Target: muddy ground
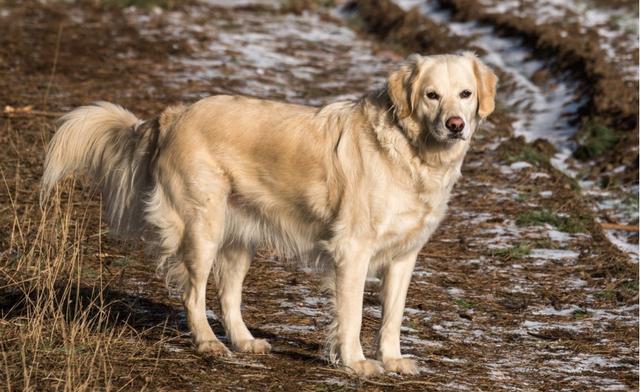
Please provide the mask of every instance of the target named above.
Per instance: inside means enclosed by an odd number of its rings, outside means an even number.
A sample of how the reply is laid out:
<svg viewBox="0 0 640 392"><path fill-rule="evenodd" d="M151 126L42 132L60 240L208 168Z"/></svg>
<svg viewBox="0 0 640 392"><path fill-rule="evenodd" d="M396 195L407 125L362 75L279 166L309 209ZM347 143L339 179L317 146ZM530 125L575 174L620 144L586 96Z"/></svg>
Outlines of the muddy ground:
<svg viewBox="0 0 640 392"><path fill-rule="evenodd" d="M451 201L448 217L421 253L409 293L402 338L405 352L418 360L422 374L412 377L385 376L361 381L323 361L323 328L327 323L326 300L312 271L300 269L266 249L260 250L244 286L244 316L255 337L268 338L274 350L267 356L237 354L230 359L204 358L193 353L178 295L165 288L143 246L112 239L100 215L100 198L78 180L61 188L61 202L43 213L36 202L45 146L54 131L54 117L70 108L98 100L116 101L142 117L150 117L169 104L194 101L209 94L234 93L315 105L352 98L383 84L387 71L410 51L437 52L464 49L468 43L443 26L387 2L361 1L347 16L311 1L301 5L290 2L281 8L248 1L225 7L222 1L195 2L167 8L102 6L97 2L0 2L0 104L13 107L0 116L1 173L0 210L0 384L6 390L98 389L122 390L387 390L638 390L638 258L616 248L601 227L602 216L577 180L560 171L544 153L549 143L527 143L525 137L516 137L518 115L505 99L518 86L505 71L498 110L477 134ZM376 278L368 281L362 339L366 351L371 355L380 315ZM394 15L423 30L400 32L386 18ZM210 322L221 337L213 288L209 288ZM623 215L627 226L637 225L637 214Z"/></svg>

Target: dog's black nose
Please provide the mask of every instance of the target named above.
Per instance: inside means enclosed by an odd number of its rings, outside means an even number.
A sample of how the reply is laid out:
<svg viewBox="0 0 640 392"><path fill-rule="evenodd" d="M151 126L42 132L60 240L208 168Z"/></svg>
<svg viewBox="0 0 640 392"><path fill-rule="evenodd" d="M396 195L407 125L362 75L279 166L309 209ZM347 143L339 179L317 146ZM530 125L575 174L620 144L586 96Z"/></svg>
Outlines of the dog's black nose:
<svg viewBox="0 0 640 392"><path fill-rule="evenodd" d="M465 124L462 118L455 116L457 117L452 117L447 120L445 126L446 124L447 129L455 133L461 133L464 128Z"/></svg>

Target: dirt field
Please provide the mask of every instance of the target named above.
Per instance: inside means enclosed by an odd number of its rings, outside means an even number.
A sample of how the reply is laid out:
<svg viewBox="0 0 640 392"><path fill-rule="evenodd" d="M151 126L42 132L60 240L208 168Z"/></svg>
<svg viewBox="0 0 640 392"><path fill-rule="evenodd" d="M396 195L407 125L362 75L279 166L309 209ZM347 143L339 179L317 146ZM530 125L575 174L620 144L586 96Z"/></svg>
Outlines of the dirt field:
<svg viewBox="0 0 640 392"><path fill-rule="evenodd" d="M585 68L588 58L567 64L566 57L573 43L532 28L544 7L499 8L494 1L355 1L341 11L329 2L205 1L86 1L70 2L0 1L0 176L0 390L245 390L330 391L355 390L626 390L638 390L638 262L637 35L616 12L600 25L580 16L609 12L604 2L577 2L568 11L594 40L621 31L612 42L598 40L603 64L620 70L620 86L611 91L601 88L602 68ZM220 93L242 94L318 106L341 99L352 99L382 84L390 68L410 52L432 53L472 48L496 69L501 79L498 110L476 135L451 201L448 217L421 253L409 293L402 338L404 351L418 360L422 374L413 377L385 376L363 381L325 363L323 327L329 322L325 298L314 273L263 248L251 268L244 288L244 317L254 336L269 339L274 351L266 356L239 354L224 359L198 356L192 349L178 294L167 290L143 244L112 239L100 211L100 198L78 178L67 183L43 210L37 202L45 147L55 129L54 118L73 107L98 100L117 102L142 117L152 116L168 105ZM366 353L373 354L375 334L380 320L376 278L368 280L362 338ZM223 335L213 289L209 287L209 319L219 337ZM617 8L637 18L637 5L621 1ZM520 30L507 26L506 14L518 18ZM159 3L164 6L122 7L126 4Z"/></svg>

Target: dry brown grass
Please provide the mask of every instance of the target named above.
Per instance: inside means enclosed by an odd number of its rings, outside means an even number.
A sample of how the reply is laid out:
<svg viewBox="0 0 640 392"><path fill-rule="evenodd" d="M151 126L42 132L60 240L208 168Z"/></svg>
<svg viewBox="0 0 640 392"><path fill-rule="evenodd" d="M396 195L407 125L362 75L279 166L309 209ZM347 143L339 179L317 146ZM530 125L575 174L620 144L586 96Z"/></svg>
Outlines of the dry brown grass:
<svg viewBox="0 0 640 392"><path fill-rule="evenodd" d="M13 223L10 233L5 233L10 243L0 257L0 291L2 295L0 317L0 366L1 382L8 391L21 390L119 390L135 381L142 389L153 377L153 368L141 379L122 373L122 367L115 369L114 362L121 362L125 354L157 358L162 339L152 346L143 344L141 333L132 328L124 321L112 316L107 291L110 283L103 271L101 260L102 232L99 225L91 226L87 207L78 209L73 201L77 197L72 180L40 209L33 196L21 201L19 190L22 182L19 174L9 182L2 172L4 191L9 199ZM85 261L92 256L89 249L97 243L99 267L93 268L85 267Z"/></svg>

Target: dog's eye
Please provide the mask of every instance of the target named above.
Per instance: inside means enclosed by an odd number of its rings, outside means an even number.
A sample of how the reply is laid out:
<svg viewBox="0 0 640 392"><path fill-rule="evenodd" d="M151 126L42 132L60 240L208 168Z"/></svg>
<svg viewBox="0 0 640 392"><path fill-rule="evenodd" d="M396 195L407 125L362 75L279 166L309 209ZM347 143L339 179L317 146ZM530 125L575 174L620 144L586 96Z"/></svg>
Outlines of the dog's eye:
<svg viewBox="0 0 640 392"><path fill-rule="evenodd" d="M440 97L437 93L432 91L433 92L429 92L426 94L427 98L431 99L432 100L436 100L440 98Z"/></svg>
<svg viewBox="0 0 640 392"><path fill-rule="evenodd" d="M468 98L472 93L468 90L464 90L459 94L460 98Z"/></svg>

